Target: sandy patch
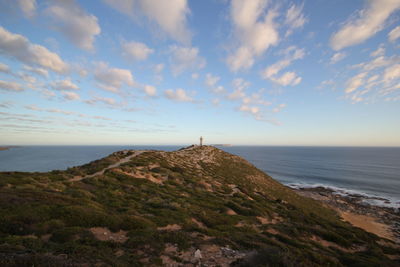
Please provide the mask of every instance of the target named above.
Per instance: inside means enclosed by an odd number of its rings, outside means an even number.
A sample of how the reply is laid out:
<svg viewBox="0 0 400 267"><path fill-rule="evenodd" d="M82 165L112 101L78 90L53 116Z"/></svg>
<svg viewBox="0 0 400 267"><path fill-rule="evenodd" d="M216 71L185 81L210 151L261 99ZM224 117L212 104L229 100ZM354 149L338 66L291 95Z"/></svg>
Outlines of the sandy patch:
<svg viewBox="0 0 400 267"><path fill-rule="evenodd" d="M166 231L177 231L182 229L182 227L180 225L176 224L172 224L162 227L158 227L157 230Z"/></svg>
<svg viewBox="0 0 400 267"><path fill-rule="evenodd" d="M149 173L145 173L140 171L136 171L133 173L126 172L119 169L116 169L115 172L121 173L125 175L129 176L133 178L140 179L146 179L154 183L161 184L163 184L163 181L167 179L166 178L156 177L153 175Z"/></svg>
<svg viewBox="0 0 400 267"><path fill-rule="evenodd" d="M377 222L375 218L371 216L361 215L356 214L348 212L339 211L339 213L343 220L344 220L352 224L352 225L360 228L371 233L373 233L380 237L386 238L390 240L395 241L395 238L387 225Z"/></svg>
<svg viewBox="0 0 400 267"><path fill-rule="evenodd" d="M197 225L198 227L203 229L207 228L203 223L199 221L194 218L191 218L191 221Z"/></svg>
<svg viewBox="0 0 400 267"><path fill-rule="evenodd" d="M103 241L111 241L121 243L127 242L128 238L127 235L126 237L127 231L120 230L119 232L114 233L109 230L109 229L101 227L95 227L88 229L92 232L96 239Z"/></svg>
<svg viewBox="0 0 400 267"><path fill-rule="evenodd" d="M226 212L226 214L231 215L237 215L237 213L233 210L229 208L228 209Z"/></svg>

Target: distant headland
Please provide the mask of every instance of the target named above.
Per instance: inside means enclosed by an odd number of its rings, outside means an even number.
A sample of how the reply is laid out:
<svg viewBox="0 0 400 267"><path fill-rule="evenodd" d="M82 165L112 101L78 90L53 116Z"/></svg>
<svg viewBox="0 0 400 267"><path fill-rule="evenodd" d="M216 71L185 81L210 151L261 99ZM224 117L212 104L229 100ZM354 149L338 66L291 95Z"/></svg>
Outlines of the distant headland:
<svg viewBox="0 0 400 267"><path fill-rule="evenodd" d="M17 146L0 146L0 151L12 149L10 148L17 148Z"/></svg>

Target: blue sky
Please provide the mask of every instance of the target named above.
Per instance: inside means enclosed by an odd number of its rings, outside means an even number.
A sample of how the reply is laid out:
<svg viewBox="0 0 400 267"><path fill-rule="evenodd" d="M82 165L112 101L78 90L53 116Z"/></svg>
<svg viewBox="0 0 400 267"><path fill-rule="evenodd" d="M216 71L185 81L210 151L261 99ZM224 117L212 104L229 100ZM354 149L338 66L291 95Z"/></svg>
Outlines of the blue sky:
<svg viewBox="0 0 400 267"><path fill-rule="evenodd" d="M93 145L126 144L189 144L197 142L199 135L205 136L205 143L225 143L247 145L400 146L400 2L396 0L316 0L312 1L218 0L189 1L183 0L113 0L91 1L63 0L0 0L0 145L83 144Z"/></svg>

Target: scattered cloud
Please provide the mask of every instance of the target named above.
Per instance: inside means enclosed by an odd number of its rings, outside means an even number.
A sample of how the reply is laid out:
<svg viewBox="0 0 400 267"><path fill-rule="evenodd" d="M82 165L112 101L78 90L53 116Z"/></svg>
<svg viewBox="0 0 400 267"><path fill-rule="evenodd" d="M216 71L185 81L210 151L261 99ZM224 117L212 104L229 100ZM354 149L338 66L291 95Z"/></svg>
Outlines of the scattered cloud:
<svg viewBox="0 0 400 267"><path fill-rule="evenodd" d="M11 71L8 65L1 63L0 64L0 72L6 73L10 73Z"/></svg>
<svg viewBox="0 0 400 267"><path fill-rule="evenodd" d="M61 92L64 98L64 99L72 101L76 100L80 100L80 98L79 94L78 94L74 92L67 91L63 91Z"/></svg>
<svg viewBox="0 0 400 267"><path fill-rule="evenodd" d="M182 43L189 44L191 37L191 33L188 29L187 24L187 17L190 13L190 11L187 0L103 0L109 5L120 12L135 17L139 14L134 13L139 11L140 15L144 15L148 20L156 25L164 34L173 39Z"/></svg>
<svg viewBox="0 0 400 267"><path fill-rule="evenodd" d="M388 38L390 42L395 42L399 37L400 39L400 26L395 27L392 31L391 29L390 33L389 31Z"/></svg>
<svg viewBox="0 0 400 267"><path fill-rule="evenodd" d="M400 1L396 0L371 0L367 2L368 6L358 12L357 15L352 18L346 23L335 33L331 37L330 43L332 48L335 50L340 50L346 47L356 45L361 43L368 39L384 28L385 22L391 14L400 8Z"/></svg>
<svg viewBox="0 0 400 267"><path fill-rule="evenodd" d="M94 105L100 103L105 104L109 106L114 106L118 105L117 101L116 100L112 98L104 97L95 96L95 97L89 100L86 100L85 103L92 105Z"/></svg>
<svg viewBox="0 0 400 267"><path fill-rule="evenodd" d="M139 61L146 60L150 54L151 54L155 51L153 49L149 48L146 44L138 42L132 41L130 42L126 42L122 44L123 55L128 59L134 60L135 61Z"/></svg>
<svg viewBox="0 0 400 267"><path fill-rule="evenodd" d="M364 82L364 78L365 78L367 74L366 72L363 72L356 75L349 80L347 82L347 86L345 90L346 93L350 93L354 91L360 87Z"/></svg>
<svg viewBox="0 0 400 267"><path fill-rule="evenodd" d="M9 108L13 106L13 102L11 101L2 101L4 102L0 102L0 108Z"/></svg>
<svg viewBox="0 0 400 267"><path fill-rule="evenodd" d="M240 0L231 0L230 15L234 30L234 36L236 37L238 45L232 53L228 56L226 61L231 71L236 72L243 69L248 69L253 66L256 57L261 56L269 47L277 44L279 40L279 34L274 20L278 15L277 10L270 8L267 12L268 2L264 0L244 1Z"/></svg>
<svg viewBox="0 0 400 267"><path fill-rule="evenodd" d="M344 52L337 52L331 57L330 62L332 64L334 64L343 59L348 55Z"/></svg>
<svg viewBox="0 0 400 267"><path fill-rule="evenodd" d="M250 87L250 82L248 82L241 78L237 78L232 81L232 85L234 89L232 93L231 93L227 96L229 100L233 100L242 98L246 96L245 90Z"/></svg>
<svg viewBox="0 0 400 267"><path fill-rule="evenodd" d="M41 92L45 98L50 99L56 96L56 93L54 91L46 89L42 90Z"/></svg>
<svg viewBox="0 0 400 267"><path fill-rule="evenodd" d="M352 103L364 102L365 103L370 103L374 102L378 99L390 100L391 101L396 99L400 92L400 56L384 57L384 51L381 51L382 45L377 50L372 53L374 57L369 61L352 66L352 69L358 70L358 73L347 79L345 86L345 95L346 99L350 99Z"/></svg>
<svg viewBox="0 0 400 267"><path fill-rule="evenodd" d="M286 33L286 36L288 36L292 33L294 29L298 28L302 28L303 26L307 21L307 19L305 18L303 13L302 13L304 5L303 4L298 6L294 4L292 4L288 10L287 8L285 23L288 27L289 28Z"/></svg>
<svg viewBox="0 0 400 267"><path fill-rule="evenodd" d="M216 94L221 94L226 92L225 88L222 86L218 86L211 88L211 91Z"/></svg>
<svg viewBox="0 0 400 267"><path fill-rule="evenodd" d="M18 92L19 91L23 91L24 89L22 85L18 83L14 82L0 80L0 88L1 90L10 91Z"/></svg>
<svg viewBox="0 0 400 267"><path fill-rule="evenodd" d="M275 107L272 111L273 113L277 113L281 111L282 109L286 107L286 104L279 104L279 105Z"/></svg>
<svg viewBox="0 0 400 267"><path fill-rule="evenodd" d="M221 78L217 76L213 76L211 73L207 73L206 75L205 82L206 86L210 87L211 88L215 86L216 84L220 79Z"/></svg>
<svg viewBox="0 0 400 267"><path fill-rule="evenodd" d="M199 55L199 49L196 47L185 47L173 45L174 46L170 46L169 51L171 55L170 60L171 66L171 70L174 75L178 75L183 72L189 70L195 70L204 68L206 64L206 60Z"/></svg>
<svg viewBox="0 0 400 267"><path fill-rule="evenodd" d="M28 71L39 75L44 77L48 77L48 71L46 69L38 67L33 67L25 65L24 64L23 69L26 71Z"/></svg>
<svg viewBox="0 0 400 267"><path fill-rule="evenodd" d="M107 63L99 62L94 72L94 77L99 87L105 90L116 93L120 93L120 89L124 84L128 86L136 86L133 76L130 70L125 69L113 68L109 67Z"/></svg>
<svg viewBox="0 0 400 267"><path fill-rule="evenodd" d="M162 63L160 63L156 65L155 64L154 69L155 73L159 74L160 73L164 70L165 65Z"/></svg>
<svg viewBox="0 0 400 267"><path fill-rule="evenodd" d="M261 73L262 78L267 80L271 80L273 82L283 86L287 86L289 85L294 86L300 83L302 79L296 73L292 71L288 71L279 76L280 71L288 67L293 61L298 60L303 58L305 54L304 50L292 46L283 51L285 58L275 63L264 69Z"/></svg>
<svg viewBox="0 0 400 267"><path fill-rule="evenodd" d="M180 89L176 89L175 91L171 89L165 90L164 94L168 99L180 102L194 102L194 99L188 95L186 91L184 89L178 88Z"/></svg>
<svg viewBox="0 0 400 267"><path fill-rule="evenodd" d="M37 5L36 0L17 0L17 3L18 5L25 17L30 18L34 17L36 14L36 9Z"/></svg>
<svg viewBox="0 0 400 267"><path fill-rule="evenodd" d="M37 65L42 67L59 73L63 73L67 71L68 67L66 63L55 53L50 51L46 48L40 45L30 43L28 39L21 35L12 33L0 26L0 53L5 55L16 59L24 63L31 65Z"/></svg>
<svg viewBox="0 0 400 267"><path fill-rule="evenodd" d="M400 64L395 64L385 69L383 77L385 82L385 83L389 83L393 80L398 79L400 78Z"/></svg>
<svg viewBox="0 0 400 267"><path fill-rule="evenodd" d="M383 45L381 45L377 48L378 49L374 51L369 55L372 57L377 57L384 56L385 52L385 49Z"/></svg>
<svg viewBox="0 0 400 267"><path fill-rule="evenodd" d="M66 79L52 82L50 85L53 89L58 90L65 90L63 91L70 90L79 90L79 87L75 84L72 82L70 78L68 78Z"/></svg>
<svg viewBox="0 0 400 267"><path fill-rule="evenodd" d="M97 17L91 14L87 14L74 0L57 0L51 1L51 5L46 9L45 13L54 19L56 29L62 33L74 44L78 47L85 50L90 51L94 51L94 45L95 37L100 34L101 30L100 26L99 26Z"/></svg>
<svg viewBox="0 0 400 267"><path fill-rule="evenodd" d="M191 78L195 80L199 78L199 74L197 73L192 73L191 76Z"/></svg>
<svg viewBox="0 0 400 267"><path fill-rule="evenodd" d="M149 85L145 85L144 88L144 92L145 92L147 96L153 97L157 95L157 89L153 86Z"/></svg>

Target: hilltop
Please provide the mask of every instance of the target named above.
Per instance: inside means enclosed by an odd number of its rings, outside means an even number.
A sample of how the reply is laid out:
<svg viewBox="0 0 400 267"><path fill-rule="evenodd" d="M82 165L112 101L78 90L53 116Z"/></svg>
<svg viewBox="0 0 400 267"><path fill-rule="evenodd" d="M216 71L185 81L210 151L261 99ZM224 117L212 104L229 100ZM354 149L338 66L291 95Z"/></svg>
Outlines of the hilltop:
<svg viewBox="0 0 400 267"><path fill-rule="evenodd" d="M0 172L0 266L129 266L194 266L200 251L202 266L398 266L400 250L396 244L342 221L336 212L324 206L320 202L300 195L276 181L242 158L210 146L194 146L172 152L156 151L121 151L85 165L66 170L43 173Z"/></svg>

